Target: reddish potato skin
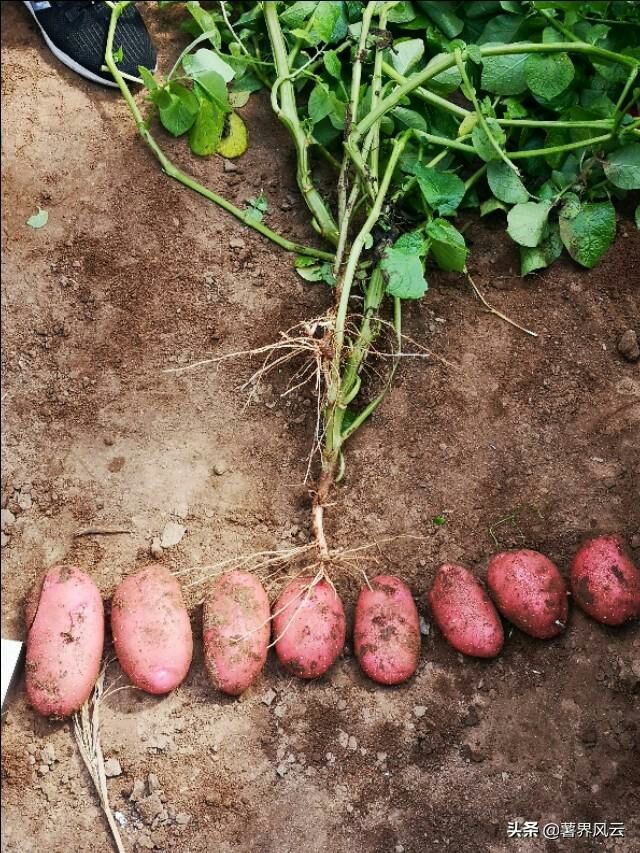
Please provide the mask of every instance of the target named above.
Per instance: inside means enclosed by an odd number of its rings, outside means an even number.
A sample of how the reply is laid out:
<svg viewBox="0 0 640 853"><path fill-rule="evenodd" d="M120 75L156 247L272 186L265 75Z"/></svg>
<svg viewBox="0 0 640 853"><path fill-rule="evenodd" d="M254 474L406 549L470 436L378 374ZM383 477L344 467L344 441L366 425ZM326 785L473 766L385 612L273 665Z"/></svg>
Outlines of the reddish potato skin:
<svg viewBox="0 0 640 853"><path fill-rule="evenodd" d="M594 538L584 543L577 552L572 562L570 574L572 591L575 601L581 609L594 619L604 624L617 626L640 616L640 572L625 551L622 542L617 536L610 535Z"/></svg>
<svg viewBox="0 0 640 853"><path fill-rule="evenodd" d="M151 694L160 695L175 689L186 677L191 661L193 649L191 626L178 581L163 566L149 566L122 580L112 598L111 623L114 646L120 665L134 685Z"/></svg>
<svg viewBox="0 0 640 853"><path fill-rule="evenodd" d="M237 696L243 693L259 675L266 661L270 635L270 609L268 597L260 581L253 575L240 571L234 571L219 578L211 587L204 603L203 614L203 640L205 664L210 681L216 688L229 695Z"/></svg>
<svg viewBox="0 0 640 853"><path fill-rule="evenodd" d="M385 685L397 685L409 679L417 670L421 644L419 616L409 588L398 577L382 575L371 580L371 588L366 587L361 590L356 606L354 629L354 652L364 673L375 682Z"/></svg>
<svg viewBox="0 0 640 853"><path fill-rule="evenodd" d="M26 608L27 636L26 659L26 690L30 704L39 714L61 718L69 716L79 709L89 697L99 675L104 643L104 608L100 593L92 579L75 566L55 566L48 570L32 591Z"/></svg>
<svg viewBox="0 0 640 853"><path fill-rule="evenodd" d="M448 643L456 650L466 655L482 658L491 658L497 656L503 648L504 634L500 618L493 604L481 584L470 571L461 566L453 564L443 564L437 571L432 588L428 595L429 606L434 620Z"/></svg>
<svg viewBox="0 0 640 853"><path fill-rule="evenodd" d="M487 574L487 585L496 607L505 618L525 633L537 639L548 639L556 636L565 630L568 613L567 588L555 564L542 554L533 550L524 549L499 553L490 559Z"/></svg>
<svg viewBox="0 0 640 853"><path fill-rule="evenodd" d="M273 608L273 626L276 654L280 664L295 676L305 679L315 679L325 674L335 661L344 647L346 628L344 609L340 600L331 586L325 580L315 584L308 593L307 588L314 578L301 577L293 580L284 589Z"/></svg>

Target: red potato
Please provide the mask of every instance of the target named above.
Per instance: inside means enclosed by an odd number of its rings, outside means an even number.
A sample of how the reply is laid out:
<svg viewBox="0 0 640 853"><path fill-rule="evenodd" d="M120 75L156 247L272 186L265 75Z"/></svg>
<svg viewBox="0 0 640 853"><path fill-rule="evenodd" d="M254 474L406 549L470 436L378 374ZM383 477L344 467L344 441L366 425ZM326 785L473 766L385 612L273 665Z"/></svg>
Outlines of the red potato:
<svg viewBox="0 0 640 853"><path fill-rule="evenodd" d="M122 580L112 599L111 624L115 650L121 666L134 685L152 694L164 694L176 688L186 676L192 659L193 645L191 626L178 581L165 567L149 566Z"/></svg>
<svg viewBox="0 0 640 853"><path fill-rule="evenodd" d="M595 538L584 543L577 552L572 562L570 575L573 595L579 607L596 620L605 624L617 626L640 616L640 572L632 562L618 537L609 535Z"/></svg>
<svg viewBox="0 0 640 853"><path fill-rule="evenodd" d="M354 630L354 651L361 667L367 676L378 683L386 685L396 685L408 680L416 671L419 659L421 642L418 612L409 587L396 577L381 575L371 580L371 588L366 587L361 590L356 606Z"/></svg>
<svg viewBox="0 0 640 853"><path fill-rule="evenodd" d="M216 688L227 694L236 696L242 694L259 675L266 661L270 636L270 609L268 597L260 581L253 575L240 571L234 571L219 578L212 586L204 602L203 617L203 642L205 663L210 680Z"/></svg>
<svg viewBox="0 0 640 853"><path fill-rule="evenodd" d="M104 608L100 593L92 579L75 566L57 566L48 570L32 591L26 609L26 619L28 631L26 653L26 689L29 701L37 712L46 716L65 717L77 711L89 697L99 675L104 643Z"/></svg>
<svg viewBox="0 0 640 853"><path fill-rule="evenodd" d="M433 618L448 643L456 650L467 655L483 658L493 658L500 653L504 642L504 634L500 618L493 604L481 584L470 571L461 566L453 564L443 564L437 571L432 588L427 596Z"/></svg>
<svg viewBox="0 0 640 853"><path fill-rule="evenodd" d="M526 634L539 639L548 639L556 636L565 630L568 613L567 588L555 564L542 554L533 550L523 549L496 554L488 564L487 583L491 596L501 614Z"/></svg>
<svg viewBox="0 0 640 853"><path fill-rule="evenodd" d="M346 627L344 610L340 600L331 585L323 580L309 588L314 578L301 577L293 580L286 586L274 606L273 613L273 627L275 638L275 649L279 662L295 676L305 679L319 678L331 667L344 647Z"/></svg>

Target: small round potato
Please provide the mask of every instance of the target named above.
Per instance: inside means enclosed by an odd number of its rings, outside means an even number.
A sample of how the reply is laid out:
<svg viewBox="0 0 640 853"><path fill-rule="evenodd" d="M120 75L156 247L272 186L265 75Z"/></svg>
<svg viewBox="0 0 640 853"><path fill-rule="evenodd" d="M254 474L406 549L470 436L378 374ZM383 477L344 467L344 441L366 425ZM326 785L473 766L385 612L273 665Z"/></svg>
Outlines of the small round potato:
<svg viewBox="0 0 640 853"><path fill-rule="evenodd" d="M235 696L242 694L259 675L266 661L270 635L270 609L268 597L261 583L254 575L241 571L234 571L220 577L211 587L205 600L203 611L203 640L205 664L210 680L215 687L225 693Z"/></svg>
<svg viewBox="0 0 640 853"><path fill-rule="evenodd" d="M361 590L356 606L354 630L354 651L362 669L369 678L378 683L386 685L397 685L409 679L417 670L421 643L419 617L410 589L398 577L381 575L373 579L370 586Z"/></svg>
<svg viewBox="0 0 640 853"><path fill-rule="evenodd" d="M192 659L193 643L190 621L182 596L180 585L174 576L164 567L151 565L124 579L117 588L112 600L111 623L115 651L121 666L134 685L152 694L164 694L176 688L186 677Z"/></svg>
<svg viewBox="0 0 640 853"><path fill-rule="evenodd" d="M26 607L26 619L28 631L26 653L26 689L29 700L34 709L45 716L66 717L77 711L89 697L99 675L104 643L104 609L100 592L91 578L75 566L55 566L47 571L43 578L34 586Z"/></svg>
<svg viewBox="0 0 640 853"><path fill-rule="evenodd" d="M487 583L491 596L501 614L523 632L537 639L549 639L565 631L568 613L567 588L555 564L542 554L533 550L523 549L500 553L491 558L488 566Z"/></svg>
<svg viewBox="0 0 640 853"><path fill-rule="evenodd" d="M594 538L584 543L574 557L571 568L571 583L573 595L578 606L594 619L604 624L617 626L640 616L640 573L625 551L622 543L617 536L610 535Z"/></svg>
<svg viewBox="0 0 640 853"><path fill-rule="evenodd" d="M453 564L443 564L437 571L433 585L428 595L428 600L433 618L447 641L454 649L466 655L484 658L491 658L499 654L503 646L504 634L500 618L493 604L481 584L470 571L461 566Z"/></svg>
<svg viewBox="0 0 640 853"><path fill-rule="evenodd" d="M301 577L293 580L284 589L273 608L273 626L276 654L281 665L296 676L305 679L319 678L331 667L343 649L345 640L346 622L342 603L329 583L323 580L311 586L313 577Z"/></svg>

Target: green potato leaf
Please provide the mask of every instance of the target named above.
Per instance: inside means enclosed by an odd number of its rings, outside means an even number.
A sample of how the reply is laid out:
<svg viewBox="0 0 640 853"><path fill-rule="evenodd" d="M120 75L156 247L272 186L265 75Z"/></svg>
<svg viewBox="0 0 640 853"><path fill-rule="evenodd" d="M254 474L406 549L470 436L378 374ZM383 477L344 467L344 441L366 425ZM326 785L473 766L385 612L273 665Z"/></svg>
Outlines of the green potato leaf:
<svg viewBox="0 0 640 853"><path fill-rule="evenodd" d="M610 246L614 238L616 229L616 220L614 206L609 202L587 203L582 204L579 212L571 218L564 216L562 211L559 220L560 236L564 245L572 258L581 265L589 269L595 266Z"/></svg>
<svg viewBox="0 0 640 853"><path fill-rule="evenodd" d="M527 57L525 65L525 73L527 85L533 94L550 101L565 91L573 81L575 74L575 69L572 61L566 52L557 54L532 54Z"/></svg>
<svg viewBox="0 0 640 853"><path fill-rule="evenodd" d="M199 98L200 109L190 130L189 143L192 152L198 156L206 157L215 153L221 138L224 126L224 113L216 108L207 96Z"/></svg>
<svg viewBox="0 0 640 853"><path fill-rule="evenodd" d="M509 212L507 217L508 225L507 230L512 239L521 246L533 248L538 246L547 234L547 226L548 216L552 206L551 202L547 201L529 202L516 204Z"/></svg>
<svg viewBox="0 0 640 853"><path fill-rule="evenodd" d="M520 246L521 276L525 276L536 270L544 268L548 266L560 257L563 248L557 224L550 226L548 236L536 247L530 247Z"/></svg>
<svg viewBox="0 0 640 853"><path fill-rule="evenodd" d="M427 224L426 233L431 242L431 251L439 267L444 270L461 272L465 269L467 254L467 249L463 235L450 222L442 218L438 218Z"/></svg>
<svg viewBox="0 0 640 853"><path fill-rule="evenodd" d="M498 153L492 144L484 128L478 122L472 130L472 143L474 148L478 154L485 162L489 162L493 160L500 159ZM486 122L493 137L502 149L506 141L506 135L502 128L494 118L486 118Z"/></svg>
<svg viewBox="0 0 640 853"><path fill-rule="evenodd" d="M403 299L418 299L422 297L429 287L424 275L422 258L425 250L425 240L419 232L411 232L401 236L392 247L387 247L384 251L380 267L386 283L386 292L390 295Z"/></svg>
<svg viewBox="0 0 640 853"><path fill-rule="evenodd" d="M606 176L613 185L621 189L628 190L640 189L640 143L631 143L620 148L610 154L607 161L603 165Z"/></svg>
<svg viewBox="0 0 640 853"><path fill-rule="evenodd" d="M455 174L447 172L441 172L433 168L418 163L413 166L413 171L417 179L418 185L424 199L429 207L442 215L451 215L457 210L465 194L464 182Z"/></svg>
<svg viewBox="0 0 640 853"><path fill-rule="evenodd" d="M223 80L226 83L230 82L235 76L235 70L216 53L212 50L207 48L200 48L193 54L189 54L184 57L182 64L184 71L188 76L197 80L200 75L210 71L216 72Z"/></svg>
<svg viewBox="0 0 640 853"><path fill-rule="evenodd" d="M168 86L154 94L157 99L160 120L164 128L176 138L189 130L194 123L200 110L200 102L197 96L190 90L178 83L173 82Z"/></svg>
<svg viewBox="0 0 640 853"><path fill-rule="evenodd" d="M505 96L512 96L525 92L528 86L525 71L525 66L528 54L518 55L490 56L483 58L481 81L482 88L494 94Z"/></svg>
<svg viewBox="0 0 640 853"><path fill-rule="evenodd" d="M491 191L496 198L505 203L514 204L526 202L529 198L529 194L521 180L510 167L508 164L501 160L495 160L488 163L487 172L487 178Z"/></svg>
<svg viewBox="0 0 640 853"><path fill-rule="evenodd" d="M425 48L423 39L418 38L394 42L393 46L390 52L391 63L397 72L403 75L410 71L416 63L420 61L424 53Z"/></svg>

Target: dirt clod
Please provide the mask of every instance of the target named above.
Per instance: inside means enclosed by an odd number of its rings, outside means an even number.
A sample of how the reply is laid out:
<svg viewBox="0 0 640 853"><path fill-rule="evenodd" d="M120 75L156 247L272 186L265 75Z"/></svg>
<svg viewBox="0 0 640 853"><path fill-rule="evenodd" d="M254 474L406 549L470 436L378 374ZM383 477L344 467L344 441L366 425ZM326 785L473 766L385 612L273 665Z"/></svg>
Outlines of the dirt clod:
<svg viewBox="0 0 640 853"><path fill-rule="evenodd" d="M617 347L621 355L629 362L637 362L640 358L640 345L638 341L637 333L632 329L627 329L622 335L618 341Z"/></svg>

